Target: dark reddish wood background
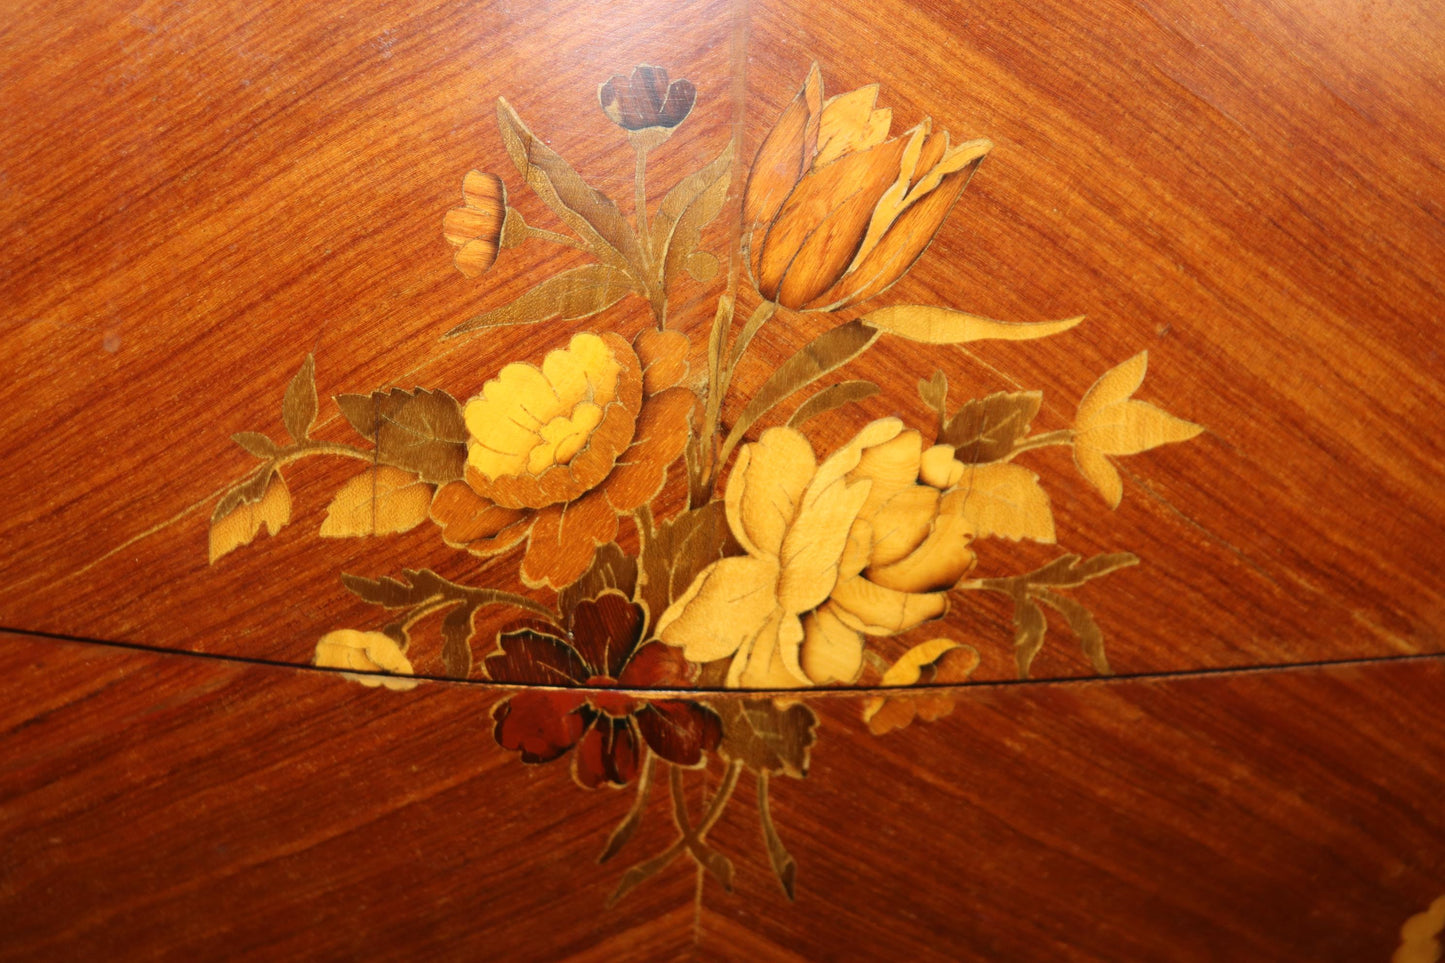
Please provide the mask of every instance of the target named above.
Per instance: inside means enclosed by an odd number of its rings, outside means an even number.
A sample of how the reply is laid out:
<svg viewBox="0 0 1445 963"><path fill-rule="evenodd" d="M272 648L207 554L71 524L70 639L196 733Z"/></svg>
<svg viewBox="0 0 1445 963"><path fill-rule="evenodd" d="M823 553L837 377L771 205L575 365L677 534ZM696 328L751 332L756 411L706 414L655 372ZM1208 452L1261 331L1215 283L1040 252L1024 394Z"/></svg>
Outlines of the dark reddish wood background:
<svg viewBox="0 0 1445 963"><path fill-rule="evenodd" d="M1445 652L1440 345L1445 254L1438 144L1445 138L1441 3L1321 4L1300 0L812 4L797 0L324 4L71 1L11 4L0 38L0 350L8 376L0 390L0 626L151 647L127 651L12 634L0 638L6 740L0 758L0 958L328 956L836 958L855 953L945 959L1384 960L1404 919L1444 891L1442 667L1434 657L1326 669L1312 664ZM1144 563L1084 589L1121 675L1295 665L1289 671L968 689L947 721L876 739L857 721L861 696L818 696L824 727L809 779L776 784L774 814L801 867L796 905L777 891L747 805L729 812L715 834L739 864L738 893L708 889L696 914L692 873L677 868L604 911L617 869L593 862L626 797L577 789L562 770L525 768L490 742L486 687L429 683L411 694L371 692L312 671L173 655L171 650L303 664L325 630L375 625L376 613L343 590L337 573L389 574L406 565L506 587L516 564L457 558L429 526L398 538L334 541L316 537L328 498L353 468L317 461L290 470L294 524L208 566L205 523L220 491L252 463L228 438L242 429L280 433L280 396L305 354L315 352L325 438L346 436L330 395L417 383L469 397L508 360L537 359L565 333L539 327L443 345L447 328L518 294L559 259L531 246L507 252L481 283L453 271L439 225L470 168L502 172L528 221L551 224L511 171L494 126L494 98L503 94L550 145L616 198L631 195L631 154L595 105L598 81L646 61L697 83L698 108L649 165L665 186L717 153L737 125L746 159L815 59L830 93L878 80L899 130L921 119L997 144L929 252L885 301L939 303L1018 322L1089 314L1083 326L1046 342L927 351L886 338L848 371L884 384L885 394L818 427L825 443L886 412L925 419L913 382L937 362L949 372L953 402L1014 385L1045 391L1041 428L1066 427L1079 396L1103 370L1147 347L1151 366L1140 396L1210 429L1192 442L1125 459L1125 502L1111 513L1057 449L1037 455L1065 551L1136 551ZM983 681L1012 673L1008 606L986 598L951 614L948 630L984 652ZM752 388L822 325L766 328L737 383ZM685 282L672 315L694 338L696 360L719 286ZM1061 631L1035 663L1035 676L1062 680L1091 670ZM999 542L982 559L1000 575L1048 557ZM594 323L630 334L648 322L625 301ZM734 234L730 206L706 237L720 253Z"/></svg>
<svg viewBox="0 0 1445 963"><path fill-rule="evenodd" d="M24 693L0 718L6 749L0 768L2 959L221 958L777 959L1386 961L1402 924L1444 891L1445 665L1438 659L1193 678L965 687L950 717L879 738L860 725L858 696L813 699L822 721L808 778L774 780L772 814L799 867L797 902L789 903L771 876L747 777L710 838L738 867L732 895L709 879L697 906L693 865L681 860L607 911L603 905L625 865L662 849L673 839L662 791L624 857L599 868L594 859L632 794L576 787L563 763L529 768L493 745L486 713L497 695L484 685L428 682L409 694L361 689L320 671L244 664L9 636L0 649L0 670Z"/></svg>
<svg viewBox="0 0 1445 963"><path fill-rule="evenodd" d="M746 159L816 58L833 93L877 80L899 130L928 114L958 137L987 135L997 144L931 249L884 301L942 303L1019 322L1088 314L1088 323L1051 341L930 351L887 338L849 369L888 389L860 410L817 423L822 444L848 436L865 417L896 411L923 422L915 375L941 363L954 383L952 403L1015 383L1046 392L1040 428L1066 427L1078 398L1100 372L1147 347L1152 362L1141 396L1210 429L1202 438L1125 460L1126 500L1111 513L1057 448L1036 455L1067 551L1134 550L1145 564L1086 589L1122 673L1438 652L1442 642L1439 341L1445 242L1433 145L1445 138L1437 10L1424 0L1358 7L1179 0L1123 4L852 4L821 14L806 3L370 4L74 4L16 12L4 34L0 217L9 379L0 424L4 458L0 625L304 663L321 632L375 618L339 585L340 570L378 576L412 564L504 584L516 570L511 558L483 567L445 548L432 525L398 538L322 542L315 536L329 496L354 466L314 460L291 469L295 524L208 567L205 522L221 488L254 463L228 440L238 430L278 432L283 387L309 350L316 354L325 438L348 435L328 395L420 383L469 397L508 360L537 358L565 334L544 326L439 344L451 326L520 292L558 257L542 245L510 250L480 283L454 271L439 226L469 168L503 172L530 222L552 223L511 171L494 124L500 94L578 168L627 205L632 154L595 105L598 81L637 62L656 62L698 84L697 110L650 162L656 185L667 185L716 153L739 122ZM987 647L983 674L1007 676L1007 604L959 606L954 624ZM822 324L769 327L737 383L748 390ZM718 288L684 280L673 315L700 342ZM1088 665L1065 644L1044 651L1036 676L1083 675ZM987 546L980 573L1015 571L1032 556L1000 540ZM630 298L595 322L627 333L647 323ZM708 237L721 252L734 229L726 211Z"/></svg>

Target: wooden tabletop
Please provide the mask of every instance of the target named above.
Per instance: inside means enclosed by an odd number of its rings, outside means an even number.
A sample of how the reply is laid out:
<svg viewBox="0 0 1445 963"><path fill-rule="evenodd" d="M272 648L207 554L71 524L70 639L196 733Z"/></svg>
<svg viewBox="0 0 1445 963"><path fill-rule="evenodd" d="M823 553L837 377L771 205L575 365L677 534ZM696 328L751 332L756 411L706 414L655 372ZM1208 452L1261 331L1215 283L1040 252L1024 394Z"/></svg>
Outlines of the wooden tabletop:
<svg viewBox="0 0 1445 963"><path fill-rule="evenodd" d="M680 836L666 788L656 783L636 834L602 866L596 860L634 802L631 790L579 789L565 761L528 767L494 745L488 711L499 695L478 684L428 682L405 694L345 684L326 673L10 636L0 650L7 678L27 696L6 707L0 785L6 858L0 909L7 933L0 959L401 958L842 960L888 956L925 960L1387 960L1401 943L1401 927L1445 894L1439 802L1445 795L1445 666L1431 660L1166 679L963 687L948 717L875 738L860 721L866 697L838 694L809 700L819 719L806 778L771 777L769 814L795 868L791 901L774 872L759 822L757 777L746 774L704 841L731 866L731 891L682 852L612 904L627 871L673 849ZM696 820L726 774L718 763L688 775L685 803Z"/></svg>
<svg viewBox="0 0 1445 963"><path fill-rule="evenodd" d="M0 37L0 354L7 362L0 417L0 656L9 680L0 779L0 958L500 955L504 958L1383 959L1429 963L1445 881L1445 630L1440 325L1445 309L1442 4L1221 0L830 4L785 0L172 4L16 4ZM596 859L619 822L637 831L603 866Z"/></svg>

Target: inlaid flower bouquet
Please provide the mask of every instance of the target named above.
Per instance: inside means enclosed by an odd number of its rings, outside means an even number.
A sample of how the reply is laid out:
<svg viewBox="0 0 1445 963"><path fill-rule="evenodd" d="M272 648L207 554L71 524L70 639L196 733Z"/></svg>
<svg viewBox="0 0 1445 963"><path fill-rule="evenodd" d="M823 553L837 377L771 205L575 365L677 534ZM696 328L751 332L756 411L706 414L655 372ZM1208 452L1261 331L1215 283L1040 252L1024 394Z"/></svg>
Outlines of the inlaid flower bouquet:
<svg viewBox="0 0 1445 963"><path fill-rule="evenodd" d="M791 897L796 869L768 813L770 778L805 776L818 718L791 690L867 684L863 723L879 734L952 711L948 685L969 679L988 644L955 638L938 621L979 591L1005 594L1014 604L1014 637L1000 641L1023 678L1044 641L1049 610L1071 627L1098 673L1109 672L1101 629L1069 590L1138 560L1127 552L1086 558L1065 554L1030 572L977 573L976 545L987 538L1057 542L1049 497L1023 456L1045 446L1070 446L1078 470L1112 508L1123 496L1113 459L1193 437L1202 429L1133 397L1146 375L1144 352L1105 372L1079 402L1072 428L1034 433L1040 391L1003 392L953 403L943 370L917 385L932 415L924 425L889 416L859 423L842 444L818 444L810 426L846 419L881 387L843 372L882 337L933 345L1044 338L1072 329L1082 318L1031 324L999 322L940 305L887 304L886 292L923 255L993 145L981 138L956 142L926 119L896 136L875 84L825 99L816 64L741 173L731 144L652 202L646 162L693 109L695 87L648 65L601 85L599 105L630 145L636 180L630 218L539 139L504 99L497 102L500 136L522 182L555 214L557 231L528 224L512 206L502 177L473 170L463 181L464 205L446 214L443 227L458 270L472 278L492 272L503 249L543 243L585 251L591 262L554 273L511 302L451 328L445 338L497 336L499 326L546 324L557 336L541 358L520 358L474 383L339 395L334 402L362 441L349 445L310 437L320 407L309 357L288 387L281 409L288 442L250 431L233 436L260 463L219 500L209 527L211 563L292 518L284 469L309 456L344 457L362 463L328 505L322 537L380 537L428 525L455 550L514 564L524 593L451 581L426 568L340 576L347 589L382 610L373 628L338 628L318 640L314 661L369 686L412 687L412 646L438 644L447 677L517 684L492 710L496 743L531 765L567 761L581 787L635 787L634 804L601 853L604 861L619 853L640 823L660 772L669 783L677 842L623 873L614 900L685 853L729 888L734 867L706 838L746 772L755 782L764 840L776 876ZM670 298L684 273L705 282L733 264L704 344L667 323ZM762 329L786 343L801 313L828 324L743 395L733 377ZM738 252L702 251L702 236L741 190ZM632 338L582 323L621 302L648 321ZM701 814L689 811L688 772L721 770ZM477 631L478 612L511 610L499 631ZM702 701L699 690L741 693Z"/></svg>

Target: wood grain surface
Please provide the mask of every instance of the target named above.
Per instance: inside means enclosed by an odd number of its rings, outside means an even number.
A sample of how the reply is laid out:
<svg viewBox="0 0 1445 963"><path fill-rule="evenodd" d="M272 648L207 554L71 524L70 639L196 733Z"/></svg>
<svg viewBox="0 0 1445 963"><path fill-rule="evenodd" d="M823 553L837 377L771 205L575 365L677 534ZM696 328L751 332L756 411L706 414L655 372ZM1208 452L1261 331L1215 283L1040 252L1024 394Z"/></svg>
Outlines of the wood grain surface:
<svg viewBox="0 0 1445 963"><path fill-rule="evenodd" d="M1143 563L1080 593L1106 631L1113 668L1121 674L1438 652L1441 646L1438 327L1445 256L1434 145L1442 136L1439 10L1425 0L1361 7L1214 0L1095 4L843 5L824 14L781 0L697 3L381 4L126 5L96 1L16 8L3 37L6 126L0 137L4 384L0 623L15 627L303 663L323 633L375 617L338 582L341 571L376 577L408 565L502 587L516 581L516 561L458 558L430 528L369 540L318 539L327 501L351 469L316 458L291 473L294 524L208 566L205 523L223 487L253 463L228 440L238 430L280 431L276 408L289 377L311 351L322 397L318 437L346 435L331 395L422 383L468 397L507 362L556 348L572 326L508 328L483 341L439 342L441 334L571 257L531 246L506 251L480 283L456 272L439 228L468 170L509 171L492 117L500 95L604 191L628 199L632 154L597 106L597 84L640 63L656 63L697 86L694 112L648 163L656 184L667 185L717 153L735 128L747 160L815 60L828 93L877 82L899 130L929 115L958 138L986 135L995 145L928 252L881 301L946 304L1014 322L1089 315L1084 325L1044 342L935 349L884 339L849 368L886 391L815 422L820 445L838 444L867 419L897 412L910 424L929 417L913 383L937 362L962 399L1020 386L1044 390L1040 429L1059 429L1097 374L1147 348L1152 360L1141 396L1209 429L1198 439L1124 460L1124 504L1111 512L1057 449L1037 452L1065 551L1134 551ZM1011 675L1009 602L976 593L949 616L948 631L981 647L980 679ZM764 329L736 375L740 400L823 326L818 317L797 314ZM670 319L691 337L696 371L719 285L682 280ZM1068 677L1093 672L1062 629L1035 661L1034 676ZM1033 548L993 539L982 563L1021 569L1047 559ZM739 183L703 245L724 250L736 231ZM646 322L621 304L589 323L631 336ZM531 223L551 227L546 210L514 181L510 197Z"/></svg>
<svg viewBox="0 0 1445 963"><path fill-rule="evenodd" d="M0 359L0 959L580 959L1267 960L1436 962L1445 883L1445 564L1440 337L1445 251L1439 144L1445 137L1445 6L1437 0L1322 5L1301 0L1158 0L809 3L798 0L176 2L11 3L0 41ZM880 433L943 444L951 411L1002 391L1033 425L987 458L949 440L944 473L1026 453L1016 531L969 529L946 557L949 612L845 660L782 667L819 687L772 701L777 669L714 643L749 626L820 618L836 589L787 609L780 586L796 555L738 538L777 505L724 494L767 481L801 504L831 453L881 450ZM601 576L559 594L594 551L468 553L470 515L437 508L444 482L504 501L498 470L476 481L477 401L517 361L550 378L544 359L569 350L620 365L633 410L672 390L674 429L619 442L618 463L663 480L655 499L615 496L617 558L682 539L668 519L706 503L737 584L762 570L775 590L761 607L714 592L669 568L625 599ZM791 305L799 288L847 291L838 262L790 251L781 209L758 215L772 176L832 213L875 169L839 186L806 165L870 137L881 109L899 136L923 123L969 147L963 191L918 261L875 298ZM541 281L589 261L532 175L561 156L629 219L646 210L732 144L720 209L667 279L585 318L479 329L477 319L533 320L514 303ZM455 435L415 464L358 469L355 424L377 390L420 388ZM210 519L264 451L306 433L318 453L285 465L285 484L216 539ZM1167 430L1080 458L1088 408L1110 395ZM815 384L833 394L760 405L823 337L868 346ZM760 323L723 392L709 333L724 294ZM1109 572L1050 601L1010 580L1062 557L1113 558ZM943 338L937 307L1017 324L1012 340ZM757 162L770 140L804 150L796 172ZM420 603L390 616L364 599L415 590ZM916 452L904 488L938 489ZM898 592L927 602L938 586L922 576ZM847 124L821 104L856 90ZM790 104L813 119L785 137Z"/></svg>
<svg viewBox="0 0 1445 963"><path fill-rule="evenodd" d="M361 689L326 672L4 636L0 661L9 684L0 761L2 959L446 958L607 959L1246 960L1385 961L1400 942L1400 927L1445 891L1445 842L1438 805L1445 794L1445 667L1437 656L1397 663L1151 680L963 687L949 717L875 739L860 722L861 696L815 697L822 721L807 778L774 780L772 815L798 866L796 901L788 902L767 864L749 775L708 839L737 866L731 894L681 860L606 908L624 865L666 847L673 830L659 798L618 860L596 864L606 833L628 810L628 792L578 788L563 765L524 766L492 742L488 709L504 692L483 684L427 683L408 693Z"/></svg>

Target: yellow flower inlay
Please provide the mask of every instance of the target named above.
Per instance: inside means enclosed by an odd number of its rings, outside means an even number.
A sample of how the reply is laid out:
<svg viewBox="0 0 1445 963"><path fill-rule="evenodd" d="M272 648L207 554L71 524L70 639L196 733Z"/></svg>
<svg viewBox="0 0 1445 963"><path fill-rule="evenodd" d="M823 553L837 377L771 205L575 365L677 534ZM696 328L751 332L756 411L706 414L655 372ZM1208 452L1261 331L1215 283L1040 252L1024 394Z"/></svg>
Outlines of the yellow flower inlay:
<svg viewBox="0 0 1445 963"><path fill-rule="evenodd" d="M740 451L724 495L730 529L748 554L709 565L658 621L658 638L683 649L689 660L703 662L732 657L727 682L732 687L779 688L853 681L862 669L864 636L895 635L945 613L947 592L974 563L970 544L975 532L964 510L965 492L948 488L965 472L946 446L924 450L918 431L905 431L897 418L875 420L820 465L807 439L792 428L773 428Z"/></svg>
<svg viewBox="0 0 1445 963"><path fill-rule="evenodd" d="M519 362L507 365L496 378L485 385L481 395L468 402L463 414L471 437L468 464L490 480L522 472L538 475L554 465L565 465L578 453L602 420L605 407L616 399L622 367L602 337L587 332L574 337L568 347L548 353L541 368Z"/></svg>
<svg viewBox="0 0 1445 963"><path fill-rule="evenodd" d="M419 684L416 679L387 677L377 673L389 673L395 676L412 676L413 667L397 643L383 632L340 629L328 633L319 640L312 662L319 667L357 670L342 673L343 677L369 687L382 687L399 691L412 689Z"/></svg>

